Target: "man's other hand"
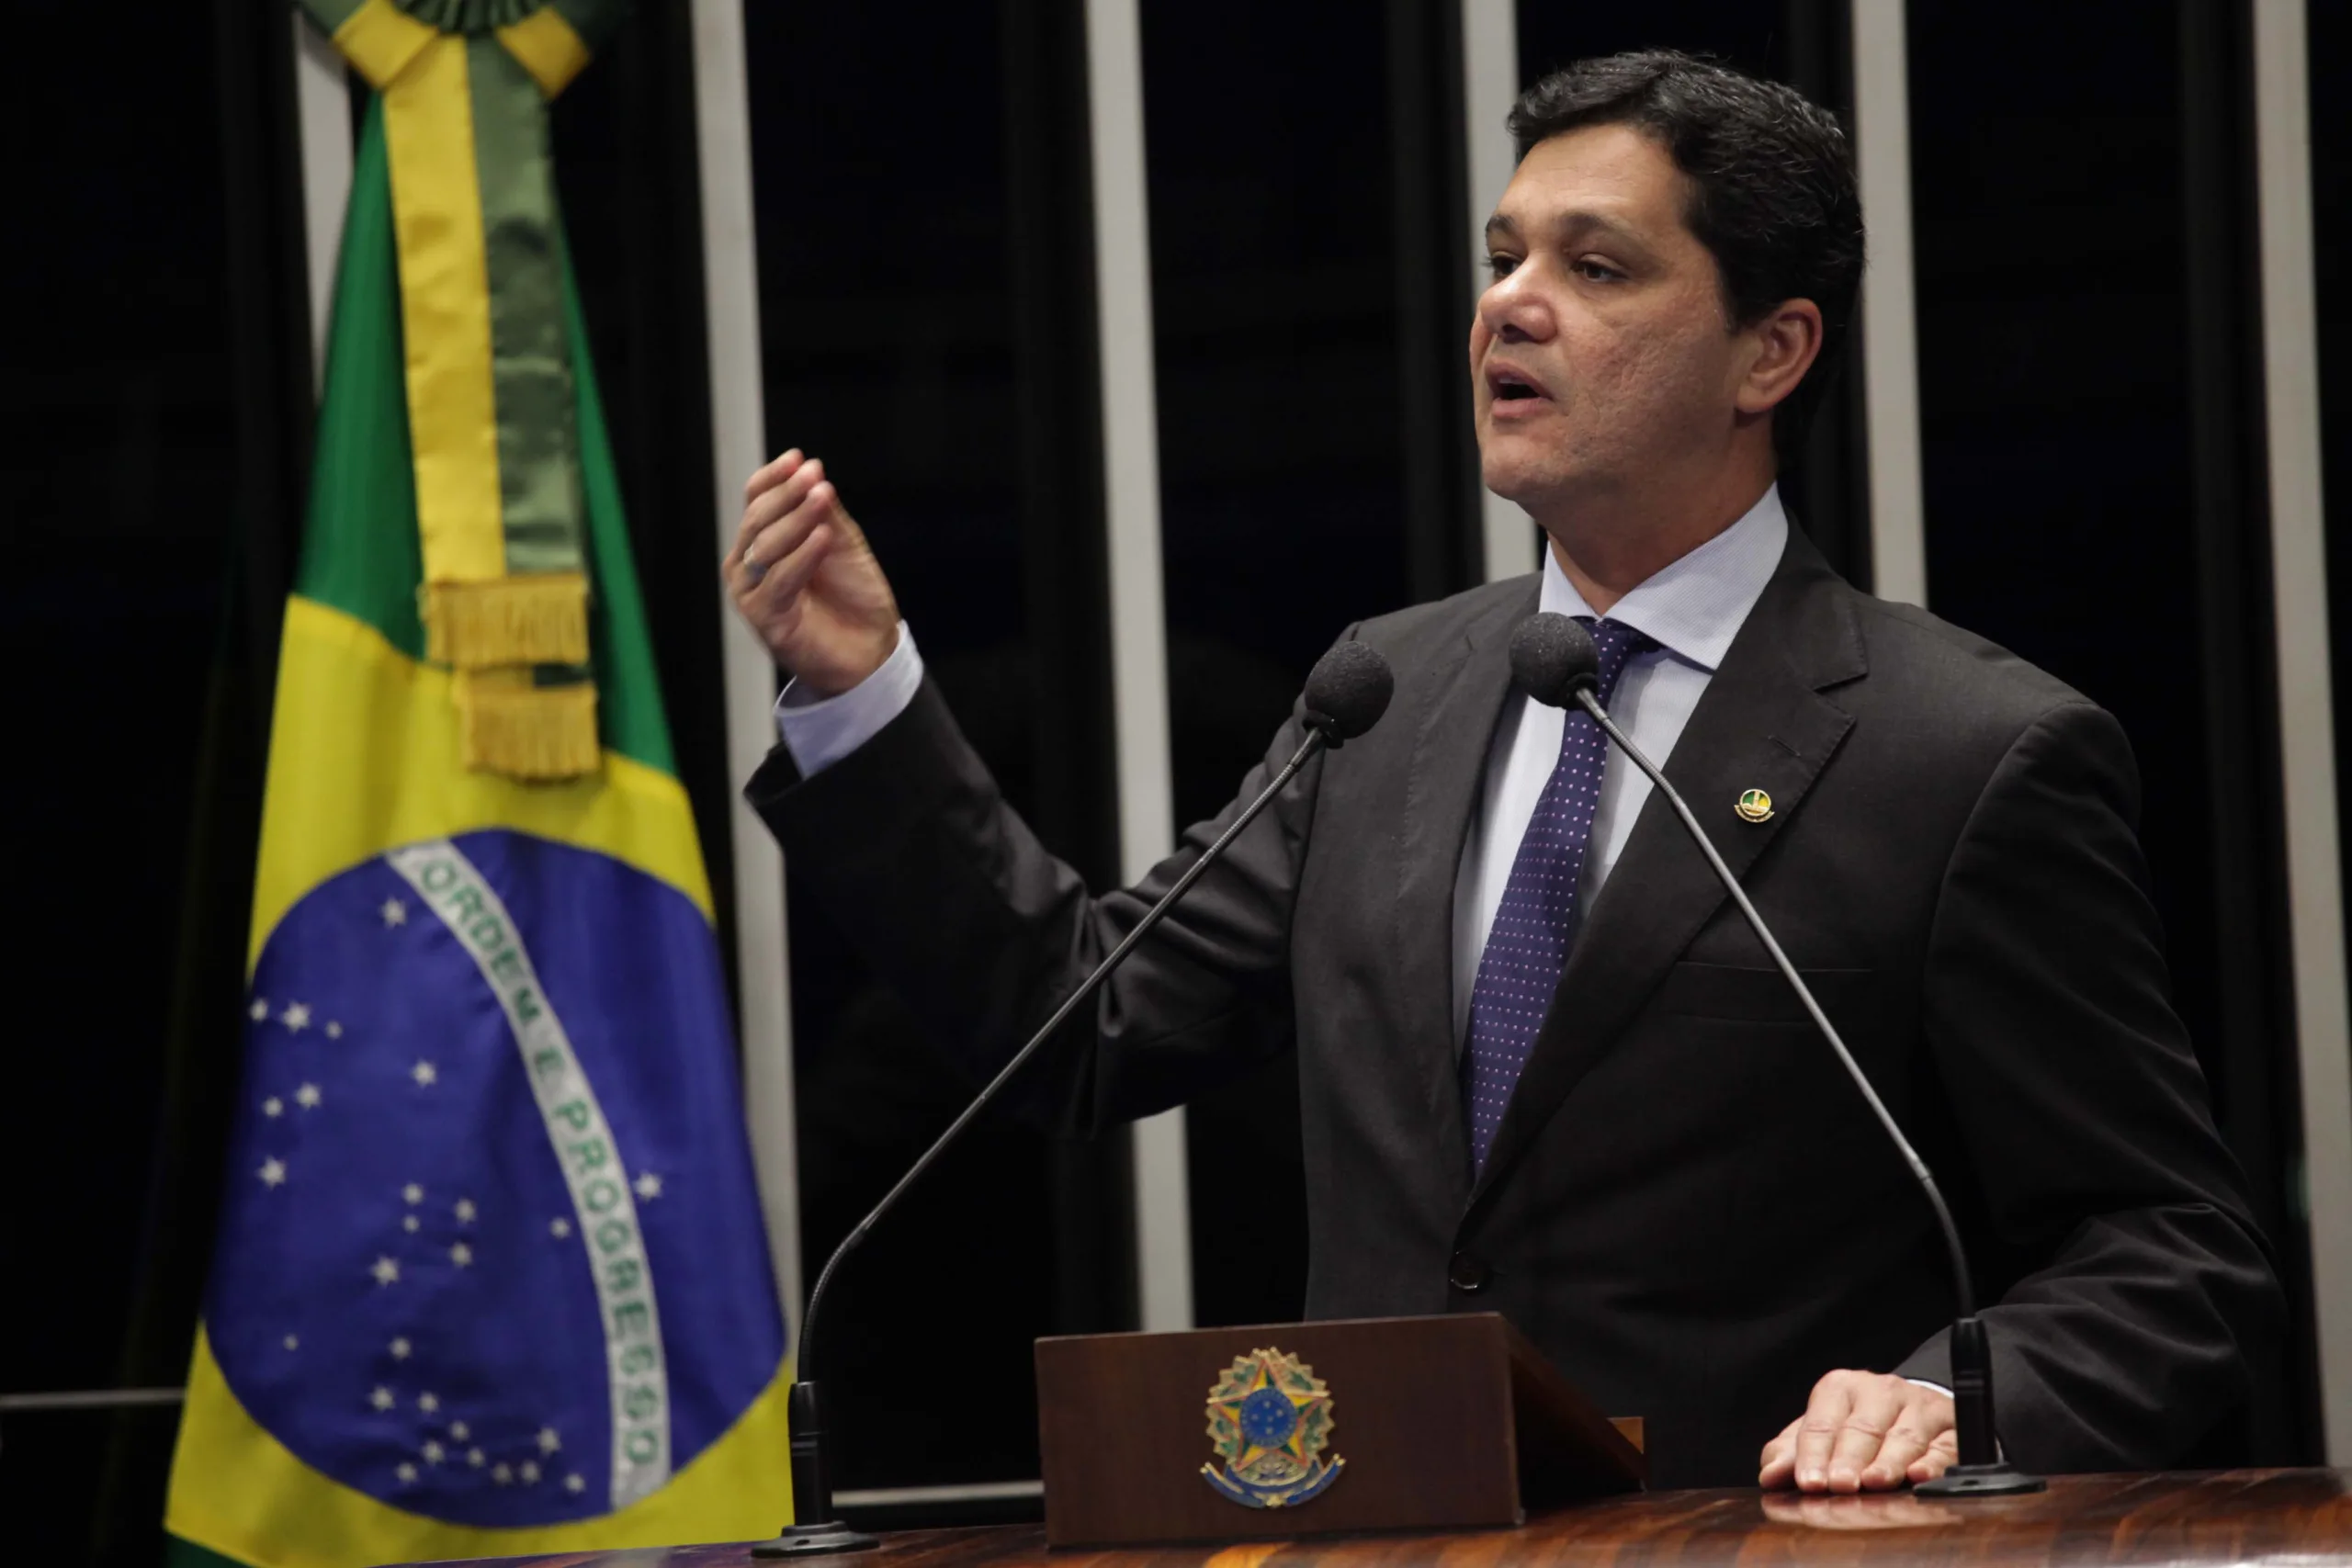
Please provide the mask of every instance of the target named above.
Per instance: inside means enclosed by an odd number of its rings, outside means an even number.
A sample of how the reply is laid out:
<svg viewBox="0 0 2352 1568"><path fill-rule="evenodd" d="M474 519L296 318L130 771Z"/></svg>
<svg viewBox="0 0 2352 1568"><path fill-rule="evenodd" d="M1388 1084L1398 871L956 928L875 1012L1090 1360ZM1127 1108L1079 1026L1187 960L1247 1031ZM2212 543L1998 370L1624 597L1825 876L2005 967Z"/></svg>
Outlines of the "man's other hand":
<svg viewBox="0 0 2352 1568"><path fill-rule="evenodd" d="M765 466L747 481L743 520L721 571L737 609L785 670L819 697L846 692L877 670L897 646L899 615L889 584L864 535L824 475L822 462L794 448Z"/></svg>
<svg viewBox="0 0 2352 1568"><path fill-rule="evenodd" d="M1849 1493L1886 1490L1935 1478L1957 1460L1954 1404L1949 1395L1894 1375L1841 1369L1824 1375L1815 1385L1807 1410L1762 1449L1758 1484L1770 1490L1792 1486L1804 1493Z"/></svg>

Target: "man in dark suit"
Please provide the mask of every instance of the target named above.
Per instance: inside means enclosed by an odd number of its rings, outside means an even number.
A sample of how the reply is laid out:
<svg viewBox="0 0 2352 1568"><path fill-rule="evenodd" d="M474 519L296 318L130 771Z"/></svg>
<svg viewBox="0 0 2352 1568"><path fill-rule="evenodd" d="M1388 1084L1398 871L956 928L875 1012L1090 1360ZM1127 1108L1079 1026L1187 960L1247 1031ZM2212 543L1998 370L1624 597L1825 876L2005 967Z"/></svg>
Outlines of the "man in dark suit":
<svg viewBox="0 0 2352 1568"><path fill-rule="evenodd" d="M1676 782L1951 1194L1984 1277L2007 1451L2039 1471L2152 1466L2177 1460L2245 1398L2250 1347L2277 1329L2278 1292L2175 1013L2135 833L2135 764L2114 720L2055 680L1930 615L1853 591L1786 522L1774 480L1852 316L1863 241L1849 158L1836 122L1792 92L1677 55L1645 53L1572 66L1528 92L1512 116L1523 160L1488 229L1493 271L1469 343L1486 482L1529 509L1550 539L1544 571L1350 627L1395 667L1396 696L1376 729L1312 765L1109 985L1094 1020L1038 1068L1040 1089L1079 1128L1160 1111L1271 1054L1296 1051L1302 1090L1315 1316L1500 1309L1606 1409L1644 1414L1657 1483L1879 1489L1937 1474L1954 1458L1943 1344L1953 1283L1921 1193L1678 825L1589 725L1511 693L1507 638L1540 604L1592 621L1611 705ZM1222 828L1201 823L1139 888L1094 897L1009 811L922 669L879 567L817 460L790 452L753 478L727 578L742 612L795 678L778 707L786 739L747 791L830 912L974 1071L994 1067ZM1295 713L1236 796L1248 800L1304 735Z"/></svg>

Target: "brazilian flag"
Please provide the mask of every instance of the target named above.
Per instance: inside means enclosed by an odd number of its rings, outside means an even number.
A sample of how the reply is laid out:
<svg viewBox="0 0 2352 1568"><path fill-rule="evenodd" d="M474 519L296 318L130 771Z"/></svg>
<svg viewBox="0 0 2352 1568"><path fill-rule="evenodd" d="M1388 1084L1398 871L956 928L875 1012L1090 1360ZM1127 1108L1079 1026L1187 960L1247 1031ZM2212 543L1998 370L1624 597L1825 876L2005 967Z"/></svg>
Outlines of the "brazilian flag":
<svg viewBox="0 0 2352 1568"><path fill-rule="evenodd" d="M301 563L285 614L250 940L241 1090L219 1235L171 1481L167 1522L178 1562L308 1568L767 1536L788 1513L785 1333L755 1191L706 873L671 750L585 337L552 208L541 103L587 55L565 8L500 0L472 27L460 4L327 6L337 40L378 88L357 147Z"/></svg>

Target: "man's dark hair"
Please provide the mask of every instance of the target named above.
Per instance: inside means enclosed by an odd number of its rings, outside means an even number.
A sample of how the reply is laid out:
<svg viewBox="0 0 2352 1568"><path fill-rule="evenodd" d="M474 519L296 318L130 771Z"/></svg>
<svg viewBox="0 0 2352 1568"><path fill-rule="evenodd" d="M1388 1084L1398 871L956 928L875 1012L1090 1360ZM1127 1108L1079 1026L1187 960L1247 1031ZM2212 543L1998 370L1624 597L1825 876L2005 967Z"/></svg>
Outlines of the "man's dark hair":
<svg viewBox="0 0 2352 1568"><path fill-rule="evenodd" d="M1783 470L1792 466L1849 338L1864 260L1864 229L1850 147L1836 118L1788 86L1742 74L1716 62L1672 51L1646 51L1581 61L1545 77L1521 94L1507 119L1521 158L1543 140L1586 126L1628 124L1658 141L1691 185L1686 224L1716 260L1726 310L1737 326L1750 326L1790 298L1810 298L1821 310L1825 328L1819 356L1804 379L1775 410L1774 444Z"/></svg>

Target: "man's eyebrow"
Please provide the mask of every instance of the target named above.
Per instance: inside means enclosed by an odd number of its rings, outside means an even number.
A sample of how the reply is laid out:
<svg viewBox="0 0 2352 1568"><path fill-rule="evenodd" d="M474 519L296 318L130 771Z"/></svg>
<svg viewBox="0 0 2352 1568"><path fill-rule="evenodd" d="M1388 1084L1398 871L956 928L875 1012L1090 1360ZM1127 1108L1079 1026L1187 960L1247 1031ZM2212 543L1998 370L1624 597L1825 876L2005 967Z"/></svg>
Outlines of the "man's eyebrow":
<svg viewBox="0 0 2352 1568"><path fill-rule="evenodd" d="M1542 225L1563 240L1583 234L1598 232L1640 246L1645 243L1637 231L1608 215L1589 209L1577 209L1552 216ZM1498 211L1486 221L1485 233L1490 243L1498 239L1515 241L1522 238L1518 222L1510 215Z"/></svg>

